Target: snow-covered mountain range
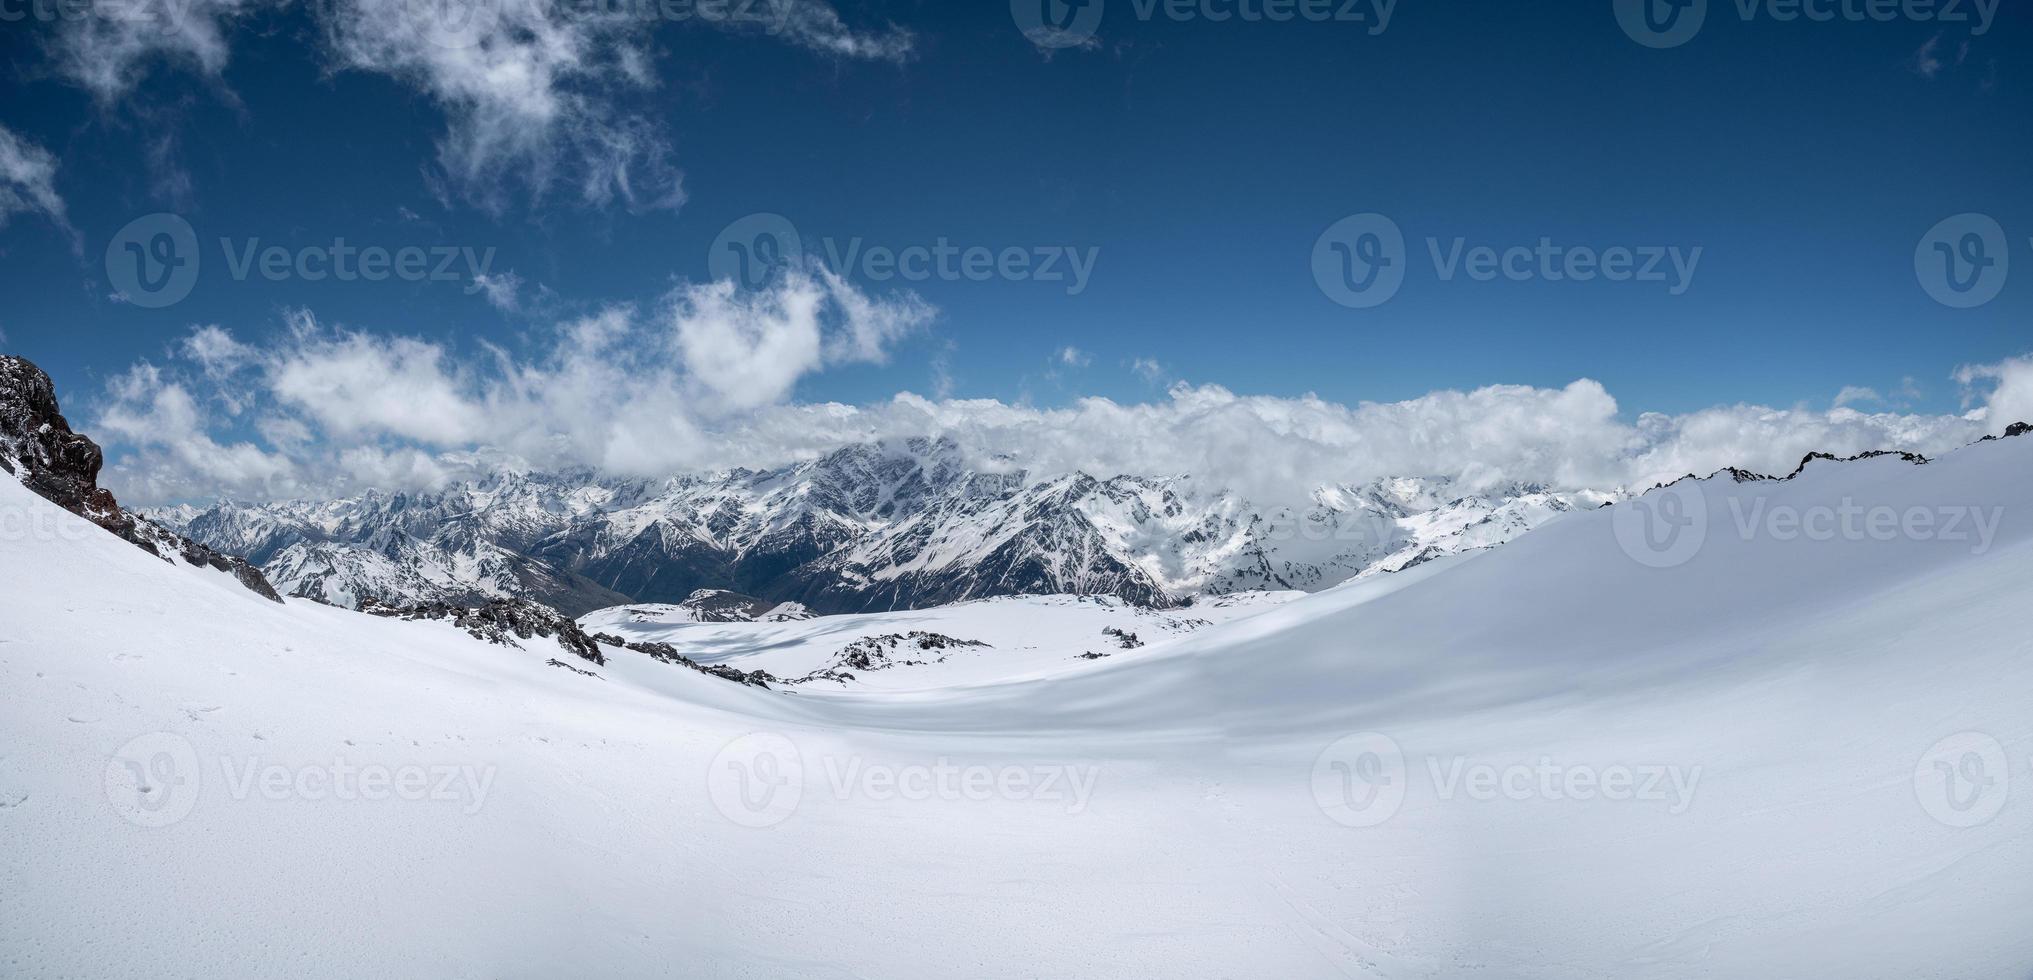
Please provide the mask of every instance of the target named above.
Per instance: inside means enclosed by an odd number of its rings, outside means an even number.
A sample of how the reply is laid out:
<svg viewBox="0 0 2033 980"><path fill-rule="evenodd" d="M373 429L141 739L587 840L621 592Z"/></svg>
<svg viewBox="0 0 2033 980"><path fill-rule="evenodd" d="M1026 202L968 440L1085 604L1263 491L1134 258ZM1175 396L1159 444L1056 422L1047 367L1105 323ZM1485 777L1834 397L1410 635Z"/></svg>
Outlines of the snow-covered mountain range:
<svg viewBox="0 0 2033 980"><path fill-rule="evenodd" d="M1256 590L1316 590L1366 574L1403 569L1438 556L1499 545L1565 511L1598 507L1614 494L1519 484L1472 490L1443 477L1407 478L1315 489L1301 508L1265 507L1189 477L1050 475L971 467L949 440L916 439L845 447L821 458L776 469L629 482L576 473L505 472L431 493L368 492L348 499L164 508L148 516L211 547L256 562L283 592L352 607L367 598L398 604L530 597L572 614L620 603L678 603L701 589L727 589L772 603L797 602L820 614L918 608L982 597L1023 594L1110 594L1139 605L1165 608L1196 595Z"/></svg>

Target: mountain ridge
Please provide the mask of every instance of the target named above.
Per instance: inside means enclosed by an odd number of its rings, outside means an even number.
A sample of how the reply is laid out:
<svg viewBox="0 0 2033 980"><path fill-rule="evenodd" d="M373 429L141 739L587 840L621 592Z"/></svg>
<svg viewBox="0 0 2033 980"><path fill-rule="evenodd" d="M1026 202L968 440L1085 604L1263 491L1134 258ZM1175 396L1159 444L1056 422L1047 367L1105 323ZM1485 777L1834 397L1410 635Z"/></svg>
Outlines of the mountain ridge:
<svg viewBox="0 0 2033 980"><path fill-rule="evenodd" d="M1267 508L1189 477L991 472L970 468L950 439L917 438L853 445L786 467L650 480L607 480L585 472L501 472L425 494L371 491L343 499L162 508L150 516L213 547L244 554L269 572L284 591L342 605L529 597L573 614L622 603L680 603L701 589L724 589L774 603L795 602L820 614L917 608L1002 594L1104 594L1161 609L1199 596L1263 589L1319 589L1365 574L1405 568L1439 555L1496 546L1563 512L1609 503L1616 495L1514 483L1477 492L1438 476L1316 488L1302 508Z"/></svg>

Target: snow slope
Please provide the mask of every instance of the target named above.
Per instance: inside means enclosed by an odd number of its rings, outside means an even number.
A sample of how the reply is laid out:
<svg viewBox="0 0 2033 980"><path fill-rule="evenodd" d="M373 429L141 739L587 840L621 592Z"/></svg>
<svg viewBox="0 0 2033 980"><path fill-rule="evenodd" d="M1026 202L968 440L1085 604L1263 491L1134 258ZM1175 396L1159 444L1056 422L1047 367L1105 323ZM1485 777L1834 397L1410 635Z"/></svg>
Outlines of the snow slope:
<svg viewBox="0 0 2033 980"><path fill-rule="evenodd" d="M442 624L393 622L301 602L265 603L220 576L181 576L110 536L19 534L0 541L0 954L7 975L529 976L2023 977L2033 973L2033 602L2033 439L1984 443L1920 467L1892 459L1812 464L1794 481L1689 481L1606 511L1569 513L1500 549L1350 583L1100 660L882 686L762 691L620 655L585 676L546 664L556 651L485 646ZM1941 539L1941 528L1813 539L1788 534L1782 516L1820 509L1936 513L1972 507L1996 522L1984 541ZM778 624L632 624L696 649L746 630L718 652L745 665L812 654L823 620ZM311 799L337 764L471 774L441 799ZM1040 599L930 615L1033 636L1038 651L1083 634ZM1643 507L1671 516L1705 508L1698 550L1650 552L1628 531ZM70 518L0 479L0 507L60 526ZM282 766L275 793L235 786L268 765ZM841 643L877 625L854 617Z"/></svg>
<svg viewBox="0 0 2033 980"><path fill-rule="evenodd" d="M1253 614L1303 595L1296 592L1254 592L1203 598L1184 608L1153 610L1110 596L1027 596L984 599L921 610L842 615L787 622L698 622L690 609L668 605L628 605L596 611L578 619L587 632L614 635L632 641L666 642L702 663L723 663L745 671L761 669L781 678L798 678L833 665L844 648L866 638L927 632L986 645L952 651L940 662L857 671L852 682L811 682L797 689L802 694L926 691L1091 670L1097 659L1161 651L1167 643L1200 629Z"/></svg>

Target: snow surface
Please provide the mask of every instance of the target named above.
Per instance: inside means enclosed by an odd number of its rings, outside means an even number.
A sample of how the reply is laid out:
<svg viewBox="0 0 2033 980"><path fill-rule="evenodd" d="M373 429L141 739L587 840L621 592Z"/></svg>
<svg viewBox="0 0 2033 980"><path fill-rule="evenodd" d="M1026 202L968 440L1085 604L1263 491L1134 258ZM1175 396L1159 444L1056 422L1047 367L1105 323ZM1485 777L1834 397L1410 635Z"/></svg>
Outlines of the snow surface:
<svg viewBox="0 0 2033 980"><path fill-rule="evenodd" d="M945 657L942 662L872 671L851 670L853 682L813 681L795 688L799 694L930 691L967 685L1036 678L1092 669L1088 653L1129 660L1161 655L1170 641L1205 627L1247 616L1303 595L1297 592L1255 592L1202 598L1189 607L1161 610L1139 607L1112 596L1020 596L975 600L922 610L832 616L785 622L698 623L692 609L668 604L634 604L599 610L578 619L587 633L604 633L632 641L667 642L701 663L723 663L747 671L761 669L781 678L800 677L833 665L844 647L864 638L928 632L987 645L912 655L916 658ZM1103 631L1112 627L1131 635L1143 646L1131 648ZM660 673L653 661L647 673Z"/></svg>
<svg viewBox="0 0 2033 980"><path fill-rule="evenodd" d="M1071 659L1129 611L1071 599L1005 600L909 614L744 624L607 623L667 637L686 654L748 666L809 663L870 631L925 629L997 644L856 683L760 691L611 648L604 668L532 639L526 651L483 644L445 624L390 621L306 602L266 603L217 573L167 566L1 480L0 603L0 973L10 976L1407 977L2025 977L2033 973L2033 650L2033 438L1981 444L1921 467L1890 459L1813 464L1795 481L1681 483L1709 513L1704 545L1684 563L1655 569L1626 553L1614 528L1633 505L1564 515L1505 546L1258 607L1161 640L1096 661ZM1739 511L1841 506L1979 509L2002 517L1989 547L1917 534L1815 541L1736 529ZM1473 796L1467 773L1515 766L1573 774L1675 774L1636 799ZM455 776L444 798L333 799L316 774L377 768ZM988 792L945 789L956 771L1000 779ZM241 785L267 766L281 767L275 792Z"/></svg>

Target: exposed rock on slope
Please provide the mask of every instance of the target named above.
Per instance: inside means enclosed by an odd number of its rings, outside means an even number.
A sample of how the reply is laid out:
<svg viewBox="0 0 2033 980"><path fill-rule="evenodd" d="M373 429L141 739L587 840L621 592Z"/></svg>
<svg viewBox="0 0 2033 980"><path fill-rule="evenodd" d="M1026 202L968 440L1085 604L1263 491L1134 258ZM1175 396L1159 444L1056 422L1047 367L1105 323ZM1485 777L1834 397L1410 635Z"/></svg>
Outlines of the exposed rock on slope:
<svg viewBox="0 0 2033 980"><path fill-rule="evenodd" d="M100 448L91 439L72 430L60 410L51 380L40 368L20 357L0 355L0 470L11 474L31 491L170 563L179 558L187 564L227 572L250 590L273 601L282 601L263 573L243 559L224 554L122 509L111 492L96 485L104 459Z"/></svg>
<svg viewBox="0 0 2033 980"><path fill-rule="evenodd" d="M465 607L439 603L404 608L387 605L368 598L361 606L361 611L378 616L415 621L446 621L479 639L504 646L523 647L522 641L553 638L563 650L585 661L605 666L609 659L602 646L616 647L644 654L659 661L750 686L767 688L771 677L764 671L745 672L731 667L700 665L667 644L630 642L607 634L588 634L579 624L546 606L527 600L496 600L476 606ZM563 666L583 674L587 672L553 660L552 665Z"/></svg>
<svg viewBox="0 0 2033 980"><path fill-rule="evenodd" d="M862 638L846 646L833 662L804 676L785 680L789 685L819 680L830 680L843 683L855 679L851 671L870 672L901 666L917 666L942 662L956 649L988 647L987 643L956 638L935 632L913 631L905 634L889 634Z"/></svg>
<svg viewBox="0 0 2033 980"><path fill-rule="evenodd" d="M606 659L595 639L589 636L572 620L547 607L525 600L499 600L472 607L461 607L438 603L406 608L387 606L370 599L360 606L361 611L380 616L408 620L444 620L480 639L501 645L517 645L510 638L526 640L538 637L555 637L562 648L583 660L605 665Z"/></svg>

